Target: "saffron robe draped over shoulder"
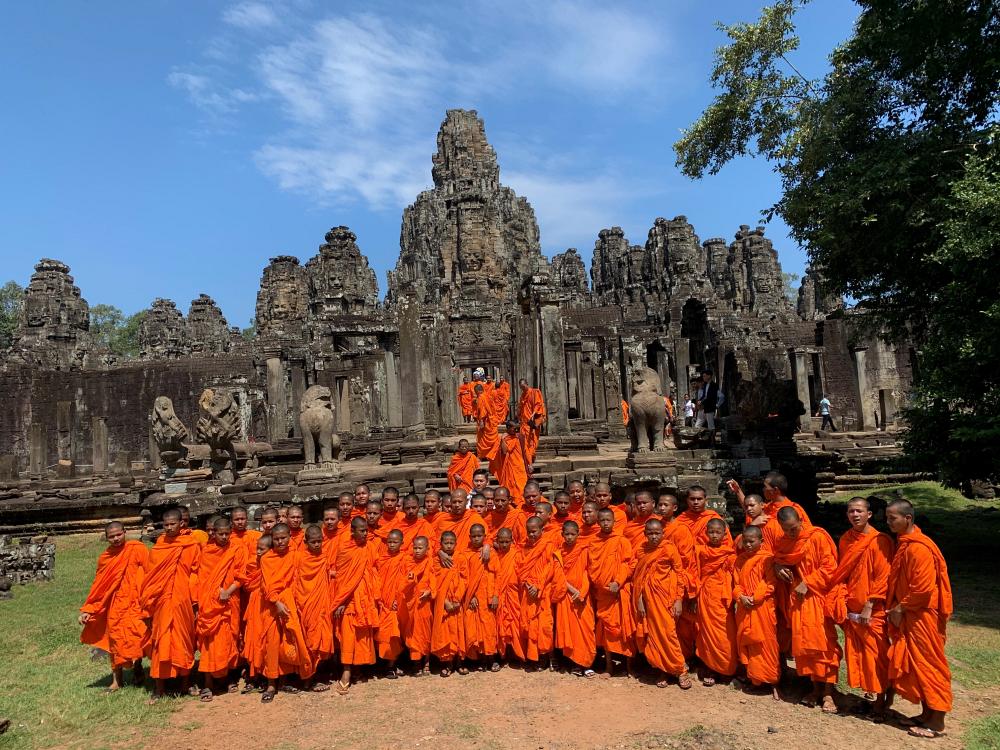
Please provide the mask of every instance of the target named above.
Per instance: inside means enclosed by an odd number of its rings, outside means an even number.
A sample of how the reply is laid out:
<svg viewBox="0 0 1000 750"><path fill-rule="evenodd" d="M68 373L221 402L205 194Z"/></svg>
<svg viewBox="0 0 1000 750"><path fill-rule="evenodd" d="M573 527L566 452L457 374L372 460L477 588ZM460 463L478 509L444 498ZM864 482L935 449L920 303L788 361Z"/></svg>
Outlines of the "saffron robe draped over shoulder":
<svg viewBox="0 0 1000 750"><path fill-rule="evenodd" d="M403 542L400 550L405 553L411 552L415 538L419 536L424 536L428 538L428 542L432 545L434 540L434 528L426 519L418 517L415 521L411 522L405 519L396 527L403 535Z"/></svg>
<svg viewBox="0 0 1000 750"><path fill-rule="evenodd" d="M897 547L889 575L887 608L902 607L903 619L898 629L890 626L889 679L897 694L914 703L922 703L933 711L950 711L952 707L951 673L945 653L946 625L953 611L952 590L945 560L937 545L915 525L911 532L897 536Z"/></svg>
<svg viewBox="0 0 1000 750"><path fill-rule="evenodd" d="M417 561L411 554L402 595L405 602L406 616L402 621L403 638L413 661L419 661L431 653L431 631L436 588L435 571L433 561L429 554ZM430 592L427 598L420 598L425 590Z"/></svg>
<svg viewBox="0 0 1000 750"><path fill-rule="evenodd" d="M540 540L533 545L520 548L515 566L517 580L519 584L519 603L521 658L531 661L538 661L541 656L551 652L554 644L553 601L565 593L565 584L561 564L557 561L552 545ZM538 590L536 596L531 596L527 589L529 584Z"/></svg>
<svg viewBox="0 0 1000 750"><path fill-rule="evenodd" d="M308 663L303 666L298 675L306 680L315 673L318 665L334 653L333 625L331 617L329 559L323 551L313 554L305 545L298 554L295 594L295 600L308 654Z"/></svg>
<svg viewBox="0 0 1000 750"><path fill-rule="evenodd" d="M458 389L458 400L461 412L464 417L471 417L473 413L473 383L462 383Z"/></svg>
<svg viewBox="0 0 1000 750"><path fill-rule="evenodd" d="M461 565L466 569L466 586L462 602L463 608L464 654L466 658L475 659L495 654L497 650L497 625L495 613L489 608L489 604L495 593L495 576L496 562L491 554L489 562L484 562L477 550L470 550L461 554ZM476 609L469 606L474 598L476 602Z"/></svg>
<svg viewBox="0 0 1000 750"><path fill-rule="evenodd" d="M353 538L339 545L335 566L335 593L331 603L334 613L341 607L346 608L338 620L338 638L341 664L357 665L374 664L376 659L375 644L375 631L379 624L378 599L381 587L376 565L379 558L379 550L372 541L360 546Z"/></svg>
<svg viewBox="0 0 1000 750"><path fill-rule="evenodd" d="M489 461L492 472L499 453L500 437L497 430L498 424L495 419L495 413L491 407L489 396L484 393L475 400L474 415L477 422L476 447L476 453L480 459Z"/></svg>
<svg viewBox="0 0 1000 750"><path fill-rule="evenodd" d="M200 672L222 677L237 664L239 655L239 641L241 624L240 597L238 589L224 602L219 599L220 589L228 589L235 583L242 585L245 580L247 556L246 547L231 538L226 547L221 547L213 539L201 547L196 590L196 598L198 606L196 625Z"/></svg>
<svg viewBox="0 0 1000 750"><path fill-rule="evenodd" d="M161 534L151 551L140 598L140 604L144 617L152 617L150 675L156 680L188 675L193 666L195 649L195 622L192 582L197 574L201 546L192 534L183 532L172 538Z"/></svg>
<svg viewBox="0 0 1000 750"><path fill-rule="evenodd" d="M263 581L258 558L256 554L247 562L246 573L246 582L241 592L247 594L242 627L242 657L248 667L248 676L255 677L263 674L264 665L263 616L263 609L266 604L263 591Z"/></svg>
<svg viewBox="0 0 1000 750"><path fill-rule="evenodd" d="M645 545L639 548L632 583L633 608L635 612L636 644L637 650L643 653L651 666L670 675L679 676L686 670L685 659L677 635L673 607L674 602L682 598L684 591L682 580L684 573L683 563L675 545L668 541L661 541L657 547L650 549ZM641 597L645 610L645 617L639 617L638 605Z"/></svg>
<svg viewBox="0 0 1000 750"><path fill-rule="evenodd" d="M130 665L148 653L149 645L149 629L144 619L139 601L150 553L140 541L128 540L120 547L109 547L99 556L95 576L87 598L80 611L91 615L80 636L80 642L108 651L113 669Z"/></svg>
<svg viewBox="0 0 1000 750"><path fill-rule="evenodd" d="M677 522L686 525L694 538L696 544L707 545L708 539L706 531L708 522L714 519L725 520L715 511L707 508L699 514L688 509L676 517ZM732 538L727 524L725 538L731 546L732 544Z"/></svg>
<svg viewBox="0 0 1000 750"><path fill-rule="evenodd" d="M487 527L485 519L477 512L466 508L460 516L453 513L443 514L439 523L436 524L438 531L438 545L440 541L440 535L447 531L451 531L456 535L457 541L456 552L463 552L469 548L471 527L477 524L482 525L485 531Z"/></svg>
<svg viewBox="0 0 1000 750"><path fill-rule="evenodd" d="M630 576L633 557L631 546L623 536L613 534L606 536L600 534L593 538L588 548L588 572L595 601L597 626L595 634L597 645L610 651L627 657L635 655L634 633L635 627L631 612L630 590L627 583ZM620 589L616 595L607 588L611 582L618 582Z"/></svg>
<svg viewBox="0 0 1000 750"><path fill-rule="evenodd" d="M447 470L448 486L450 491L460 488L470 493L473 488L473 473L480 468L479 457L473 452L469 451L464 455L456 452L452 457L451 462Z"/></svg>
<svg viewBox="0 0 1000 750"><path fill-rule="evenodd" d="M391 661L395 660L402 653L404 624L407 611L404 595L408 572L412 563L412 557L400 551L394 555L388 555L377 562L377 567L380 586L379 601L379 621L376 639L379 657Z"/></svg>
<svg viewBox="0 0 1000 750"><path fill-rule="evenodd" d="M774 599L776 578L773 569L773 558L762 546L753 554L743 552L737 555L733 576L733 597L735 604L737 654L741 663L746 667L747 675L754 685L777 684L780 678L780 658L778 645L776 612ZM754 599L752 607L747 607L738 600L742 596Z"/></svg>
<svg viewBox="0 0 1000 750"><path fill-rule="evenodd" d="M515 547L520 547L526 539L526 526L527 516L519 509L509 505L507 513L501 513L495 509L486 513L488 543L495 548L497 533L504 528L510 529Z"/></svg>
<svg viewBox="0 0 1000 750"><path fill-rule="evenodd" d="M520 424L520 434L524 437L525 458L529 464L533 463L537 450L539 439L539 431L547 418L547 412L543 396L540 390L536 388L528 388L520 397L518 402L517 417Z"/></svg>
<svg viewBox="0 0 1000 750"><path fill-rule="evenodd" d="M447 611L446 602L461 604L464 597L466 584L466 572L461 556L457 555L452 559L453 565L449 568L444 568L438 559L434 560L436 584L436 597L434 602L433 617L431 632L431 651L439 659L446 662L463 655L465 639L464 630L464 615L461 607L451 612Z"/></svg>
<svg viewBox="0 0 1000 750"><path fill-rule="evenodd" d="M732 572L735 560L735 553L732 544L724 541L720 547L714 547L699 544L696 548L699 557L700 587L697 604L697 621L696 654L709 669L721 675L734 675L738 664L736 645L736 629L733 608Z"/></svg>
<svg viewBox="0 0 1000 750"><path fill-rule="evenodd" d="M684 574L681 579L684 592L684 603L681 616L676 623L678 636L685 659L691 659L695 654L697 623L697 613L691 611L687 603L696 597L700 586L700 576L698 558L695 548L695 541L689 527L673 519L665 523L663 540L671 542L676 546L684 565Z"/></svg>
<svg viewBox="0 0 1000 750"><path fill-rule="evenodd" d="M289 548L282 553L272 548L260 558L262 591L260 617L263 658L263 674L269 679L276 679L284 675L309 670L311 661L295 599L297 566L297 555ZM289 610L287 616L281 616L276 608L279 601Z"/></svg>
<svg viewBox="0 0 1000 750"><path fill-rule="evenodd" d="M502 449L498 454L495 464L495 473L499 485L507 488L510 494L512 504L519 507L524 501L523 489L528 480L526 466L526 458L522 448L520 437L505 435L501 439Z"/></svg>
<svg viewBox="0 0 1000 750"><path fill-rule="evenodd" d="M633 550L637 550L644 545L646 541L645 534L645 524L648 520L658 518L651 514L641 519L637 517L630 520L627 519L621 533L629 542Z"/></svg>
<svg viewBox="0 0 1000 750"><path fill-rule="evenodd" d="M586 669L592 665L596 654L596 643L595 636L596 622L593 608L590 601L590 582L587 570L588 555L587 544L581 543L579 537L572 547L567 547L564 543L558 547L556 553L562 567L563 577L567 586L571 586L579 592L578 601L573 601L567 589L565 596L559 597L556 603L555 646L561 650L563 655L579 667Z"/></svg>
<svg viewBox="0 0 1000 750"><path fill-rule="evenodd" d="M492 550L491 557L496 559L495 589L498 600L498 606L496 611L498 652L503 655L508 647L517 654L524 654L520 639L520 591L516 567L518 551L512 546L505 554L496 549Z"/></svg>

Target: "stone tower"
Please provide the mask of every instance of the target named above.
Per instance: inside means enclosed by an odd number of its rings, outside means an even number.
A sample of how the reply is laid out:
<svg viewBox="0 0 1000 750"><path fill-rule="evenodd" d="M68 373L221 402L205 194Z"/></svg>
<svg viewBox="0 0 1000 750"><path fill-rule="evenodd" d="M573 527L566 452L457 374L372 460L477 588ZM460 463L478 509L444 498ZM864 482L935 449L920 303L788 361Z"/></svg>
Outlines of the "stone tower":
<svg viewBox="0 0 1000 750"><path fill-rule="evenodd" d="M89 305L81 296L67 265L57 260L40 259L25 291L24 301L11 349L12 359L51 369L75 369L83 366L89 347Z"/></svg>

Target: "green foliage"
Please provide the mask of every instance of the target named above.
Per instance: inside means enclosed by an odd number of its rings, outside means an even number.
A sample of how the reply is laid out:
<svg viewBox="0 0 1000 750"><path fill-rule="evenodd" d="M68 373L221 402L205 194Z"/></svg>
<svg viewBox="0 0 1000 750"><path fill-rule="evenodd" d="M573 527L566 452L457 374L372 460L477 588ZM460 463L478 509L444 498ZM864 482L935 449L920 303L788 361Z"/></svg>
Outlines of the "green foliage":
<svg viewBox="0 0 1000 750"><path fill-rule="evenodd" d="M821 80L809 80L796 69L789 56L799 47L792 18L800 3L783 0L764 10L758 22L723 27L731 42L718 51L711 81L722 91L675 147L680 168L692 178L715 172L738 155L760 155L772 161L783 185L782 197L764 213L781 217L808 252L812 266L824 269L824 290L857 300L866 313L858 321L892 339L908 338L918 344L915 400L906 415L914 427L909 446L927 467L940 469L953 484L970 477L1000 478L1000 386L1000 327L995 289L1000 270L998 223L997 114L1000 110L1000 19L994 0L863 0L853 36L831 53L831 71Z"/></svg>
<svg viewBox="0 0 1000 750"><path fill-rule="evenodd" d="M964 737L965 746L966 750L1000 750L1000 714L995 714L975 721L969 726Z"/></svg>
<svg viewBox="0 0 1000 750"><path fill-rule="evenodd" d="M249 326L241 330L241 334L244 339L249 341L256 338L258 332L256 318L252 318L249 322Z"/></svg>
<svg viewBox="0 0 1000 750"><path fill-rule="evenodd" d="M128 317L116 333L111 343L111 348L114 353L124 357L137 357L140 351L139 338L139 333L142 322L147 314L147 310L142 310Z"/></svg>
<svg viewBox="0 0 1000 750"><path fill-rule="evenodd" d="M7 281L0 289L0 349L8 348L12 344L12 339L17 327L18 321L24 298L24 289L14 281Z"/></svg>
<svg viewBox="0 0 1000 750"><path fill-rule="evenodd" d="M137 356L140 350L138 336L141 323L147 311L141 311L126 318L120 309L114 306L105 304L99 304L90 307L90 332L96 343L105 347L118 356L128 358Z"/></svg>
<svg viewBox="0 0 1000 750"><path fill-rule="evenodd" d="M787 300L794 306L798 303L798 288L796 285L800 278L797 274L789 272L782 272L783 288L783 292Z"/></svg>

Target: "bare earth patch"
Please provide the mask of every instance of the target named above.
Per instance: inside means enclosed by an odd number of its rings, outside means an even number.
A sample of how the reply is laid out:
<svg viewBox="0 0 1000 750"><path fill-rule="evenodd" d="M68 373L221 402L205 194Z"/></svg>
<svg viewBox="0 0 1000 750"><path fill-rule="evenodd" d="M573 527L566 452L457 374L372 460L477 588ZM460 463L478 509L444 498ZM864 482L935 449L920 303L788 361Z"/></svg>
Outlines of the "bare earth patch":
<svg viewBox="0 0 1000 750"><path fill-rule="evenodd" d="M207 704L190 701L169 719L168 727L144 746L214 750L245 747L303 750L326 748L390 749L428 747L481 748L488 750L565 749L641 750L664 747L679 750L786 750L791 747L836 748L888 746L927 747L927 741L910 737L898 727L876 724L850 715L829 716L816 709L745 694L726 685L680 691L675 685L665 690L624 678L590 681L564 674L547 673L526 674L514 668L495 674L373 680L353 686L348 697L334 693L279 695L272 704L261 704L258 695L224 695ZM995 691L970 693L956 686L955 712L949 717L949 735L932 743L938 748L960 748L965 724L1000 709L1000 695ZM919 713L912 705L900 701L896 706L905 716Z"/></svg>

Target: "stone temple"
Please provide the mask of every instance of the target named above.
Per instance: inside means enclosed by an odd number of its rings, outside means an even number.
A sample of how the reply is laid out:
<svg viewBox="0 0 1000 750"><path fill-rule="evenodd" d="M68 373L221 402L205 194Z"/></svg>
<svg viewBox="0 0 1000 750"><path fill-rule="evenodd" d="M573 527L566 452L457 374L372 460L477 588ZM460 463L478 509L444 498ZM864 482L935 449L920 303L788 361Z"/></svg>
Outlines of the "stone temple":
<svg viewBox="0 0 1000 750"><path fill-rule="evenodd" d="M502 184L496 154L475 111L450 110L441 126L431 167L433 185L403 211L399 255L384 296L354 233L345 225L329 229L310 261L279 254L263 266L256 302L257 337L244 340L205 293L184 312L172 300L155 299L141 324L139 358L120 360L91 339L87 303L64 262L43 258L34 268L12 348L0 354L0 529L104 519L117 504L130 513L171 501L197 503L221 496L195 467L183 482L164 479L149 419L154 400L165 395L192 437L203 390L223 391L232 399L240 477L232 502L265 502L250 497L249 482L268 500L323 498L334 486L301 489L291 478L302 457L299 405L307 387L328 387L348 480L392 483L418 489L436 485L457 433L465 433L455 391L475 366L541 388L550 412L539 455L546 481L624 471L624 455L612 449L624 441L621 405L636 368L652 367L676 403L705 369L713 369L725 397L730 449L674 456L678 486L688 477L715 479L709 494L720 495L719 478L813 455L822 486L847 473L852 455L894 455L895 413L911 383L912 348L859 334L841 301L822 295L821 273L810 271L802 282L797 307L787 299L776 251L762 228L740 224L731 237L701 240L684 215L653 220L644 244L633 244L619 226L597 230L589 275L576 248L547 259L541 252L538 223L529 201ZM824 392L830 395L841 434L813 433L810 418ZM794 446L788 426L801 419L804 430Z"/></svg>

